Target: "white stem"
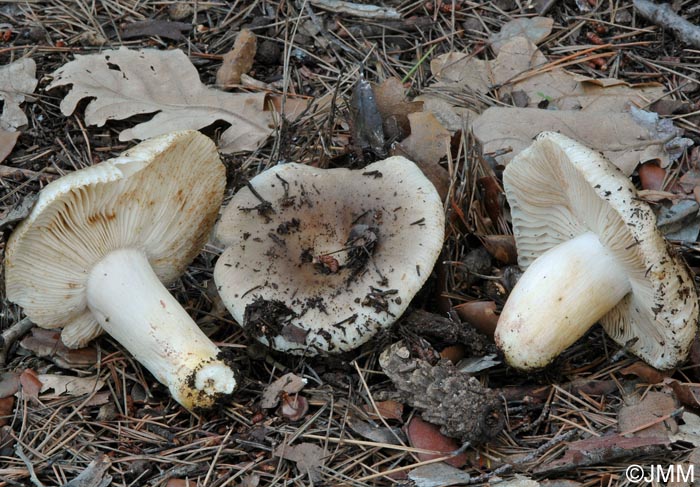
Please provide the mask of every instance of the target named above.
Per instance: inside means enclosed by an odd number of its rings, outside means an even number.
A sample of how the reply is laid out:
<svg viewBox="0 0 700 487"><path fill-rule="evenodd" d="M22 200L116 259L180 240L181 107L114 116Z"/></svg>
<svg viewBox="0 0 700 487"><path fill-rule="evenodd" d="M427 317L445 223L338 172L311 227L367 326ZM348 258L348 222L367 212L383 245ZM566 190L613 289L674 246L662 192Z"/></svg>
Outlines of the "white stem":
<svg viewBox="0 0 700 487"><path fill-rule="evenodd" d="M91 271L87 286L88 306L105 331L120 343L162 383L168 386L174 398L187 409L205 409L214 405L217 398L232 393L236 385L233 368L220 359L220 351L209 339L181 306L170 294L157 277L143 252L136 249L120 249L107 254Z"/></svg>
<svg viewBox="0 0 700 487"><path fill-rule="evenodd" d="M495 334L496 343L504 353L509 364L524 370L540 368L548 364L568 347L585 334L587 330L612 309L632 289L627 274L609 250L604 247L594 233L586 233L551 249L536 259L524 273L511 293L499 318Z"/></svg>

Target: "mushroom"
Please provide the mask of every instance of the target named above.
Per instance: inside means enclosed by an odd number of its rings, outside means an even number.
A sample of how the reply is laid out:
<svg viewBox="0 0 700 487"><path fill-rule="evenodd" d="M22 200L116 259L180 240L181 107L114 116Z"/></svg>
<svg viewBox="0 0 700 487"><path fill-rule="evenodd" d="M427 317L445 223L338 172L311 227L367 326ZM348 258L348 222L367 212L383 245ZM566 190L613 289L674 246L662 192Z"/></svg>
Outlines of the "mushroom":
<svg viewBox="0 0 700 487"><path fill-rule="evenodd" d="M317 168L295 163L279 165L261 173L235 195L223 213L215 235L227 247L215 266L214 278L223 301L237 322L251 335L276 350L309 355L343 352L356 348L399 317L429 276L442 247L444 235L444 215L441 201L434 187L415 164L402 157L392 157L358 170Z"/></svg>
<svg viewBox="0 0 700 487"><path fill-rule="evenodd" d="M141 143L116 158L76 171L53 182L43 189L29 216L16 229L8 242L5 259L7 296L22 307L30 319L43 328L62 328L62 341L71 349L82 346L105 331L118 341L162 383L168 387L176 400L189 410L206 409L233 392L236 385L234 369L163 285L179 277L207 240L223 198L225 171L212 140L196 131L181 131L161 136Z"/></svg>
<svg viewBox="0 0 700 487"><path fill-rule="evenodd" d="M696 332L698 316L698 300L692 277L682 260L668 249L656 226L656 218L650 207L639 199L632 183L621 171L601 155L562 135L555 133L542 133L532 145L513 159L506 168L503 177L506 195L510 205L520 267L527 268L508 298L499 319L495 334L496 342L510 364L524 370L542 368L587 332L596 322L600 322L611 338L657 369L669 369L685 359Z"/></svg>

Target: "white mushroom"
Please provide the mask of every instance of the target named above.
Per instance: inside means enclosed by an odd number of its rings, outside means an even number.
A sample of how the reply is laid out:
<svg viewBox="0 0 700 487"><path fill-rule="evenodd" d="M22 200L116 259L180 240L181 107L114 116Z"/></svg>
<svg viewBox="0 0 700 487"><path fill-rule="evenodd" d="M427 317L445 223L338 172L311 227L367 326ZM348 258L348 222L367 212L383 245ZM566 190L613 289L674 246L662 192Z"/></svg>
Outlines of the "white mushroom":
<svg viewBox="0 0 700 487"><path fill-rule="evenodd" d="M41 193L29 217L16 228L8 243L6 254L6 288L9 299L23 306L28 317L43 328L63 328L62 339L68 347L80 347L105 331L117 340L162 383L168 386L174 398L188 409L204 409L233 392L236 385L233 368L221 357L221 352L207 337L163 285L179 277L207 240L223 198L225 172L212 141L194 130L161 136L141 143L118 157L72 173L49 184Z"/></svg>
<svg viewBox="0 0 700 487"><path fill-rule="evenodd" d="M224 211L217 229L217 238L228 247L215 266L215 281L225 304L237 322L263 343L277 350L309 355L348 351L369 340L378 330L391 324L401 315L429 276L442 247L444 235L444 216L441 201L434 187L415 164L402 157L393 157L356 171L345 169L321 169L299 164L279 165L253 178L248 185L237 193Z"/></svg>
<svg viewBox="0 0 700 487"><path fill-rule="evenodd" d="M543 132L532 145L513 159L504 172L504 186L511 209L520 266L527 269L510 295L498 322L495 338L510 364L521 369L533 369L545 366L599 321L610 337L656 368L670 369L685 359L696 332L698 316L698 300L692 277L682 260L668 249L662 236L656 228L656 218L649 206L638 199L634 186L616 167L599 154L560 134Z"/></svg>

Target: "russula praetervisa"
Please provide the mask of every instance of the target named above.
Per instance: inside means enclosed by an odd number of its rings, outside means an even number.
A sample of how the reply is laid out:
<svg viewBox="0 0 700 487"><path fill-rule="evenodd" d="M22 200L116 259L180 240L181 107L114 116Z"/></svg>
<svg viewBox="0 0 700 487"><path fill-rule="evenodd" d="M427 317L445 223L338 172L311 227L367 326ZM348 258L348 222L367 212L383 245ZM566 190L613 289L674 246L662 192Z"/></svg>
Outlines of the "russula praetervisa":
<svg viewBox="0 0 700 487"><path fill-rule="evenodd" d="M47 185L42 191L30 214L15 230L8 243L5 257L7 294L10 300L22 306L30 319L43 328L62 328L62 341L71 348L81 347L104 331L117 340L162 383L167 386L176 400L189 410L206 409L233 392L236 385L234 370L221 356L220 352L163 285L179 277L207 240L223 198L225 171L212 140L196 131L182 131L154 138L141 143L117 157L69 174Z"/></svg>
<svg viewBox="0 0 700 487"><path fill-rule="evenodd" d="M442 203L434 187L415 164L402 157L392 157L359 170L321 169L294 163L279 165L261 173L235 195L224 211L215 236L227 247L215 266L214 278L222 299L236 321L261 342L277 350L309 355L348 351L369 340L378 330L391 324L400 316L429 276L442 247L444 232L444 217Z"/></svg>
<svg viewBox="0 0 700 487"><path fill-rule="evenodd" d="M692 277L682 260L668 249L663 237L657 229L655 216L649 206L638 198L635 187L617 168L600 154L558 133L542 133L532 145L514 158L506 167L503 178L506 195L510 205L520 267L526 270L508 298L498 322L494 338L512 366L526 370L544 367L599 321L611 338L654 367L662 370L672 368L685 359L696 332L698 316L698 300Z"/></svg>

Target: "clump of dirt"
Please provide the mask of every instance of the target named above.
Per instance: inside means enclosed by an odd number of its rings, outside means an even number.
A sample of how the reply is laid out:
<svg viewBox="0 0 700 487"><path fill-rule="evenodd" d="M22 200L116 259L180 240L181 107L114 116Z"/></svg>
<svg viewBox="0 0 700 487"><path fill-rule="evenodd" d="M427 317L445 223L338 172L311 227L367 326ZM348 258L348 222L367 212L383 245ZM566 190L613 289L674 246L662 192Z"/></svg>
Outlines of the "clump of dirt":
<svg viewBox="0 0 700 487"><path fill-rule="evenodd" d="M297 314L284 303L279 300L268 300L258 297L250 304L245 308L243 328L248 335L256 338L263 337L269 338L279 335L285 327Z"/></svg>

